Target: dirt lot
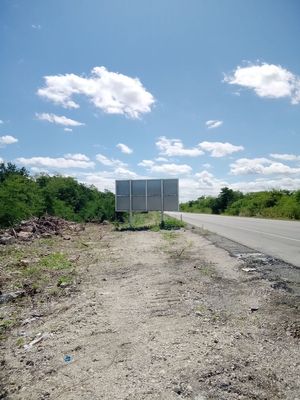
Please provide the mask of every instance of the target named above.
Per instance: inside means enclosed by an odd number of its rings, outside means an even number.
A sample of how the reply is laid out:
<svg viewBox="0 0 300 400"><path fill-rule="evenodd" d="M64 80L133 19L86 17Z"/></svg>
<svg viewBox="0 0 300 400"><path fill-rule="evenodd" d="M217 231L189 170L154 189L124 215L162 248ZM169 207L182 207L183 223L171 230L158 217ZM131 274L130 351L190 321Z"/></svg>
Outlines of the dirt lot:
<svg viewBox="0 0 300 400"><path fill-rule="evenodd" d="M21 299L1 305L1 321L13 321L1 340L2 398L20 400L53 399L68 400L74 399L170 400L191 399L198 400L219 399L300 400L299 363L299 325L296 320L299 307L296 295L265 279L255 271L248 271L246 263L231 256L224 250L215 246L204 237L187 230L167 232L116 232L109 226L88 225L84 231L65 240L59 237L35 241L31 244L6 246L1 258L2 272L11 267L14 251L26 258L48 256L51 252L59 252L72 262L72 272L57 285L51 285L47 280L42 291L38 288Z"/></svg>

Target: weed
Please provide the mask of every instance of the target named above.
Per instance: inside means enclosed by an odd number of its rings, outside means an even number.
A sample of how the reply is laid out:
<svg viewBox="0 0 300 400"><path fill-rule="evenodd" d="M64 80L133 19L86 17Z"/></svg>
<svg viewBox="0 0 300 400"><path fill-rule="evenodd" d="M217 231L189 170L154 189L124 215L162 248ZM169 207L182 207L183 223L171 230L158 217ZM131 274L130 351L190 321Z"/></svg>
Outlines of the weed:
<svg viewBox="0 0 300 400"><path fill-rule="evenodd" d="M12 320L6 319L4 319L0 321L0 335L2 335L9 329L13 326L14 322Z"/></svg>
<svg viewBox="0 0 300 400"><path fill-rule="evenodd" d="M177 233L173 232L163 232L162 234L164 239L170 242L174 242L178 237L179 235Z"/></svg>
<svg viewBox="0 0 300 400"><path fill-rule="evenodd" d="M72 284L72 278L69 276L62 276L58 279L57 286L64 286Z"/></svg>
<svg viewBox="0 0 300 400"><path fill-rule="evenodd" d="M39 265L47 269L54 270L58 270L67 269L71 268L71 263L64 254L60 253L55 253L45 256L39 261Z"/></svg>
<svg viewBox="0 0 300 400"><path fill-rule="evenodd" d="M20 347L24 346L25 343L24 338L20 337L21 338L18 338L16 342L16 346Z"/></svg>
<svg viewBox="0 0 300 400"><path fill-rule="evenodd" d="M173 218L167 216L164 221L163 220L160 224L160 228L162 229L169 230L176 230L182 228L186 226L186 223L177 219Z"/></svg>

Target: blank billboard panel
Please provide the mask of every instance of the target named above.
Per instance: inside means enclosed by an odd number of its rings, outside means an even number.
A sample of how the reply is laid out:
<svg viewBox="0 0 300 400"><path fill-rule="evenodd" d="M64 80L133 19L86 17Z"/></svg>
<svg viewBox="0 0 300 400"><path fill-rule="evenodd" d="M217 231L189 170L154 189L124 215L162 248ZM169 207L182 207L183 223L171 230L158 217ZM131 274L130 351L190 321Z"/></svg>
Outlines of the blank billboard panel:
<svg viewBox="0 0 300 400"><path fill-rule="evenodd" d="M178 196L164 196L164 210L167 211L178 211Z"/></svg>
<svg viewBox="0 0 300 400"><path fill-rule="evenodd" d="M161 180L159 179L155 180L148 180L147 183L147 196L160 196L161 194Z"/></svg>
<svg viewBox="0 0 300 400"><path fill-rule="evenodd" d="M146 208L146 196L132 196L132 211L147 211Z"/></svg>
<svg viewBox="0 0 300 400"><path fill-rule="evenodd" d="M160 195L158 196L152 196L147 198L147 210L150 211L156 211L161 210L162 204L161 200L161 196Z"/></svg>
<svg viewBox="0 0 300 400"><path fill-rule="evenodd" d="M130 196L130 181L128 180L123 180L125 181L118 180L120 181L116 181L116 194L122 196Z"/></svg>
<svg viewBox="0 0 300 400"><path fill-rule="evenodd" d="M178 211L178 179L152 179L148 180L120 180L116 181L116 198L115 207L116 211Z"/></svg>
<svg viewBox="0 0 300 400"><path fill-rule="evenodd" d="M146 180L133 180L132 183L131 192L132 196L146 196Z"/></svg>
<svg viewBox="0 0 300 400"><path fill-rule="evenodd" d="M130 197L128 196L116 196L116 210L119 211L126 211L130 210Z"/></svg>
<svg viewBox="0 0 300 400"><path fill-rule="evenodd" d="M164 196L175 195L179 194L178 193L178 179L167 179L163 180L163 190Z"/></svg>

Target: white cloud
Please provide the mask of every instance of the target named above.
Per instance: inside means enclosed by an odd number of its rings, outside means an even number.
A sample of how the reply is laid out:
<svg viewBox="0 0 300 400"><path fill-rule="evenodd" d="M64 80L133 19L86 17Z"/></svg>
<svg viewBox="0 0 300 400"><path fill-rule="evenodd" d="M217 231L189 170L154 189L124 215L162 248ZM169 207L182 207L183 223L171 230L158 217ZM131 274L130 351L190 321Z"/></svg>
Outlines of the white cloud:
<svg viewBox="0 0 300 400"><path fill-rule="evenodd" d="M212 157L223 157L238 151L244 150L244 146L237 146L230 143L224 142L226 143L216 142L209 142L205 141L198 144L199 148L205 151L210 152Z"/></svg>
<svg viewBox="0 0 300 400"><path fill-rule="evenodd" d="M204 163L203 166L203 167L207 169L212 168L212 165L208 163Z"/></svg>
<svg viewBox="0 0 300 400"><path fill-rule="evenodd" d="M143 161L138 164L138 165L143 167L148 168L153 167L151 166L155 165L155 162L151 160L141 160Z"/></svg>
<svg viewBox="0 0 300 400"><path fill-rule="evenodd" d="M0 157L0 163L4 163L4 159Z"/></svg>
<svg viewBox="0 0 300 400"><path fill-rule="evenodd" d="M207 122L206 120L206 125L208 129L212 129L217 128L223 124L223 121L215 120L208 120Z"/></svg>
<svg viewBox="0 0 300 400"><path fill-rule="evenodd" d="M184 148L184 147L181 140L179 139L168 139L164 136L159 138L159 139L156 143L156 145L160 151L160 154L163 155L170 157L177 156L184 156L195 157L204 154L203 151L196 147L188 149L189 148Z"/></svg>
<svg viewBox="0 0 300 400"><path fill-rule="evenodd" d="M43 168L41 167L60 169L77 168L84 169L89 168L93 168L95 165L95 163L89 160L86 156L79 154L68 154L64 157L57 158L45 157L38 157L26 158L22 157L16 159L16 162L26 166L33 166L39 168Z"/></svg>
<svg viewBox="0 0 300 400"><path fill-rule="evenodd" d="M59 116L54 114L44 113L36 113L36 115L37 119L47 121L51 123L53 123L64 126L72 126L72 127L85 125L85 124L75 120L73 120L64 116Z"/></svg>
<svg viewBox="0 0 300 400"><path fill-rule="evenodd" d="M168 162L169 160L167 158L163 157L159 157L155 158L155 161L160 162Z"/></svg>
<svg viewBox="0 0 300 400"><path fill-rule="evenodd" d="M75 160L78 161L90 161L89 157L86 156L86 155L79 153L77 153L73 154L69 153L64 155L64 158L69 159Z"/></svg>
<svg viewBox="0 0 300 400"><path fill-rule="evenodd" d="M66 108L79 108L79 105L73 99L74 95L83 95L89 98L94 106L109 114L120 114L125 115L131 118L139 118L142 114L150 112L155 100L152 94L145 89L139 79L130 77L119 73L111 72L102 66L93 68L92 72L90 77L85 77L74 74L47 76L44 77L45 81L45 86L39 89L37 93L40 96Z"/></svg>
<svg viewBox="0 0 300 400"><path fill-rule="evenodd" d="M6 135L4 136L0 136L0 147L3 147L7 145L13 144L18 142L18 139L10 135Z"/></svg>
<svg viewBox="0 0 300 400"><path fill-rule="evenodd" d="M264 63L257 65L251 65L244 67L238 66L232 75L226 75L224 81L230 84L238 85L246 88L253 89L256 94L260 97L273 98L280 98L287 97L291 99L292 104L298 104L300 101L300 78L289 71L278 65Z"/></svg>
<svg viewBox="0 0 300 400"><path fill-rule="evenodd" d="M153 173L157 173L169 175L184 175L188 174L192 172L192 168L189 165L185 164L177 164L172 163L168 164L153 165L149 168L149 172Z"/></svg>
<svg viewBox="0 0 300 400"><path fill-rule="evenodd" d="M122 167L118 167L112 171L104 171L88 173L82 173L77 176L80 181L87 184L96 186L99 190L104 191L105 189L114 192L115 190L115 179L136 179L140 177L134 172Z"/></svg>
<svg viewBox="0 0 300 400"><path fill-rule="evenodd" d="M269 156L275 159L283 160L288 161L296 161L300 160L300 155L288 154L279 154L273 153Z"/></svg>
<svg viewBox="0 0 300 400"><path fill-rule="evenodd" d="M40 30L42 28L40 24L32 24L31 26L33 29Z"/></svg>
<svg viewBox="0 0 300 400"><path fill-rule="evenodd" d="M2 120L0 120L0 124L3 124L5 122Z"/></svg>
<svg viewBox="0 0 300 400"><path fill-rule="evenodd" d="M191 177L185 178L180 178L179 183L180 201L186 201L196 199L201 196L208 196L206 195L217 196L219 193L221 188L225 186L229 186L227 182L219 179L209 172L205 170L203 172L197 173Z"/></svg>
<svg viewBox="0 0 300 400"><path fill-rule="evenodd" d="M284 164L277 162L264 158L255 158L253 159L243 158L235 161L234 163L230 164L231 170L230 168L230 173L233 175L259 174L263 175L280 174L287 174L285 175L294 174L300 174L300 168L292 168Z"/></svg>
<svg viewBox="0 0 300 400"><path fill-rule="evenodd" d="M122 153L129 154L133 153L133 150L126 145L122 143L118 143L116 146Z"/></svg>
<svg viewBox="0 0 300 400"><path fill-rule="evenodd" d="M70 128L64 128L64 131L68 132L72 132L73 130Z"/></svg>
<svg viewBox="0 0 300 400"><path fill-rule="evenodd" d="M98 161L102 164L106 166L113 167L126 167L127 165L127 164L122 162L122 161L115 159L110 159L107 157L101 154L97 154L96 157L97 161Z"/></svg>
<svg viewBox="0 0 300 400"><path fill-rule="evenodd" d="M245 193L276 189L281 190L299 190L300 184L300 178L282 177L283 178L265 179L259 179L252 181L247 181L237 182L230 185L230 189L231 188L235 190L239 190Z"/></svg>

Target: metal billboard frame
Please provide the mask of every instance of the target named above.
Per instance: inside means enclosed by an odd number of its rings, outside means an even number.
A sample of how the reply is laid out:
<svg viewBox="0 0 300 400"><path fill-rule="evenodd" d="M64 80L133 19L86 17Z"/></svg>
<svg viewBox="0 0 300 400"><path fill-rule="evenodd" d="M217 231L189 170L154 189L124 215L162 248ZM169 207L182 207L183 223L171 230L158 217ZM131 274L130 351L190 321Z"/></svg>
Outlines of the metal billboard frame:
<svg viewBox="0 0 300 400"><path fill-rule="evenodd" d="M131 218L132 212L137 211L137 212L160 211L163 221L163 211L179 211L179 178L162 179L158 178L159 179L139 179L133 180L129 179L125 180L115 180L115 212L130 212L130 220ZM152 193L157 193L155 194L149 195L148 190L149 183L157 183L156 188L154 184L151 189ZM165 189L169 186L169 191L167 195ZM160 206L155 205L159 199L160 203ZM169 205L166 205L166 200L169 200ZM120 201L123 201L123 206L120 206Z"/></svg>

